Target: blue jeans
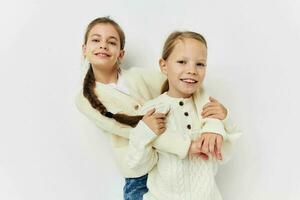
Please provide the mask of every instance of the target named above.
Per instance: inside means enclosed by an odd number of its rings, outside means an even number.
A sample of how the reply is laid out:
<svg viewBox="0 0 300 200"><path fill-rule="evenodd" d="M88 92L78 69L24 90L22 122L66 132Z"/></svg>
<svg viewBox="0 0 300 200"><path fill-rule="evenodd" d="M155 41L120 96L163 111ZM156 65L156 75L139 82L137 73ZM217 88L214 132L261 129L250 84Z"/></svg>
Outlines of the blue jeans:
<svg viewBox="0 0 300 200"><path fill-rule="evenodd" d="M124 200L143 200L143 196L148 190L147 186L146 186L148 174L145 175L140 177L134 178L125 178L125 185L123 189L124 196Z"/></svg>

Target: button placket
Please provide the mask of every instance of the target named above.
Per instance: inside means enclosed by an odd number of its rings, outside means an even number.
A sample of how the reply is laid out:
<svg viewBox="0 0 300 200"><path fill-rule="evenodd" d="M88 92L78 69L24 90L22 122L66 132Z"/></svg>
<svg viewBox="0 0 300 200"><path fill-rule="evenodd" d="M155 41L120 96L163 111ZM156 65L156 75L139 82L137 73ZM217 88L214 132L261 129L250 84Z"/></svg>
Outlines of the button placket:
<svg viewBox="0 0 300 200"><path fill-rule="evenodd" d="M189 123L187 126L187 129L191 130L191 125Z"/></svg>

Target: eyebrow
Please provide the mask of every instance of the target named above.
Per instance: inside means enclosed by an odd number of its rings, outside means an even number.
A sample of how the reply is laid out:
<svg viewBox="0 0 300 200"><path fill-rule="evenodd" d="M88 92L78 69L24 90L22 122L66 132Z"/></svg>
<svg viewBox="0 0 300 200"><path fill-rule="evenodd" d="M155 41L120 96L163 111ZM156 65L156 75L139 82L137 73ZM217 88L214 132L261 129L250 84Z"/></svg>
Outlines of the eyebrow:
<svg viewBox="0 0 300 200"><path fill-rule="evenodd" d="M196 62L206 62L208 60L206 59L196 59ZM182 56L181 59L190 59L188 57Z"/></svg>
<svg viewBox="0 0 300 200"><path fill-rule="evenodd" d="M109 36L108 39L112 39L119 40L117 38L113 36ZM102 37L100 34L92 34L91 37L93 36Z"/></svg>

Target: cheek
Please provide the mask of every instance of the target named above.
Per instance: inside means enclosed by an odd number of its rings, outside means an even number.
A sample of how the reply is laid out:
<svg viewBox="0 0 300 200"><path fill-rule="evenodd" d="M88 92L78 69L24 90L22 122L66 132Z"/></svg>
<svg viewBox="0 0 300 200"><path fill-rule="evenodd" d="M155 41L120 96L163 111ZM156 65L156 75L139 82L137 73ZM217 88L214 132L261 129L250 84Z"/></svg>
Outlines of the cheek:
<svg viewBox="0 0 300 200"><path fill-rule="evenodd" d="M206 68L202 69L201 69L199 73L202 79L205 77L206 72Z"/></svg>
<svg viewBox="0 0 300 200"><path fill-rule="evenodd" d="M112 55L115 57L119 57L121 52L119 52L121 51L116 48L112 48L111 51Z"/></svg>

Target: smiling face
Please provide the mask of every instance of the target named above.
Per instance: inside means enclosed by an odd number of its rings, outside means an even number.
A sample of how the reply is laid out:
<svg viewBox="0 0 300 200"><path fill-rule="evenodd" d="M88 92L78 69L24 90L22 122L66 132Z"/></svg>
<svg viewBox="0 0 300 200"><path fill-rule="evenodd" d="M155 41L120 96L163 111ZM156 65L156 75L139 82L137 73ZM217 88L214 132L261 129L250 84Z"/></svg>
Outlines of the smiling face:
<svg viewBox="0 0 300 200"><path fill-rule="evenodd" d="M114 26L108 23L98 23L89 31L86 43L82 46L83 54L86 58L92 65L94 67L100 70L110 70L114 69L117 65L116 64L118 60L124 56L124 50L121 50L120 44L120 39L119 35Z"/></svg>
<svg viewBox="0 0 300 200"><path fill-rule="evenodd" d="M167 76L169 84L169 88L168 95L173 97L186 98L190 97L201 85L205 76L206 69L207 49L203 43L198 40L189 38L186 38L181 40L177 40L173 50L166 60L162 59L161 58L160 63L161 71Z"/></svg>

